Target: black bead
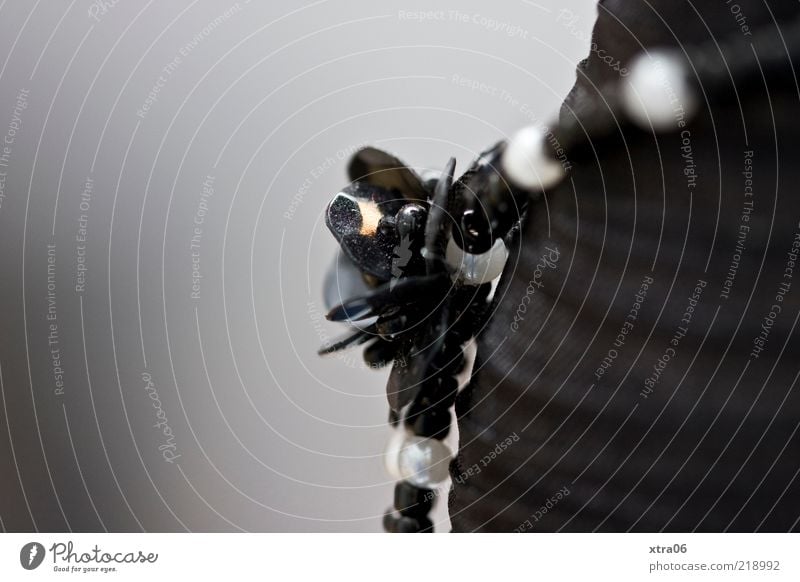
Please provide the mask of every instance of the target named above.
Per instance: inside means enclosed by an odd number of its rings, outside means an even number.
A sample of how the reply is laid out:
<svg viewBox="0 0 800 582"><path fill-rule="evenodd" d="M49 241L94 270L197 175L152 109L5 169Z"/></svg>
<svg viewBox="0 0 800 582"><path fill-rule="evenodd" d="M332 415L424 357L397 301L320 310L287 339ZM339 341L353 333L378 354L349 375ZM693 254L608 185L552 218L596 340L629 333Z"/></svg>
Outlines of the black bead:
<svg viewBox="0 0 800 582"><path fill-rule="evenodd" d="M392 511L387 511L383 518L383 526L385 531L389 533L433 533L433 524L427 517L417 517L405 516Z"/></svg>
<svg viewBox="0 0 800 582"><path fill-rule="evenodd" d="M458 345L453 348L448 348L441 351L433 360L432 365L435 371L439 374L446 376L455 376L463 370L466 362L463 351Z"/></svg>
<svg viewBox="0 0 800 582"><path fill-rule="evenodd" d="M384 514L382 522L383 528L387 533L396 533L396 524L398 516L390 510Z"/></svg>
<svg viewBox="0 0 800 582"><path fill-rule="evenodd" d="M394 218L388 215L384 215L386 216L381 217L378 223L377 230L386 236L392 236L394 232L396 227Z"/></svg>
<svg viewBox="0 0 800 582"><path fill-rule="evenodd" d="M363 357L365 361L370 367L375 368L382 367L393 361L397 349L397 345L379 338L376 341L366 347L363 353Z"/></svg>
<svg viewBox="0 0 800 582"><path fill-rule="evenodd" d="M402 515L394 511L390 510L383 515L383 529L389 533L433 533L433 523L426 517L413 517L406 515Z"/></svg>
<svg viewBox="0 0 800 582"><path fill-rule="evenodd" d="M470 253L479 254L488 251L498 238L504 238L514 225L519 220L526 204L527 196L521 196L509 189L507 184L494 169L501 154L497 153L490 164L479 170L468 179L465 189L472 193L480 193L480 197L474 194L467 202L467 210L463 213L460 227L464 237L459 247Z"/></svg>
<svg viewBox="0 0 800 582"><path fill-rule="evenodd" d="M481 254L490 250L494 242L492 229L487 217L483 211L479 209L467 209L462 213L460 228L455 230L460 231L460 237L456 236L456 241L465 252L472 254Z"/></svg>
<svg viewBox="0 0 800 582"><path fill-rule="evenodd" d="M427 517L416 517L402 516L397 520L396 533L433 533L433 524Z"/></svg>
<svg viewBox="0 0 800 582"><path fill-rule="evenodd" d="M430 489L417 487L405 481L401 481L396 484L394 494L394 508L403 515L414 517L425 517L433 507L435 495L434 491Z"/></svg>
<svg viewBox="0 0 800 582"><path fill-rule="evenodd" d="M361 182L348 185L329 204L326 214L326 224L339 242L343 251L362 273L369 275L382 282L390 281L394 258L393 250L400 241L391 219L399 207L396 194L379 187ZM365 208L370 208L368 218L371 225L375 219L375 210L381 217L389 217L381 223L386 225L374 229L370 228L362 230L365 218L363 214Z"/></svg>
<svg viewBox="0 0 800 582"><path fill-rule="evenodd" d="M424 234L424 230L427 218L427 213L424 207L418 204L411 203L403 206L396 215L395 220L397 231L401 238L409 238L414 241L418 240Z"/></svg>
<svg viewBox="0 0 800 582"><path fill-rule="evenodd" d="M444 439L449 432L451 421L451 414L448 408L440 406L431 406L431 401L423 400L412 404L406 416L406 423L415 435L426 438Z"/></svg>
<svg viewBox="0 0 800 582"><path fill-rule="evenodd" d="M454 377L448 376L437 376L429 382L426 382L424 388L427 400L437 407L446 408L450 408L454 402L458 392L458 382Z"/></svg>

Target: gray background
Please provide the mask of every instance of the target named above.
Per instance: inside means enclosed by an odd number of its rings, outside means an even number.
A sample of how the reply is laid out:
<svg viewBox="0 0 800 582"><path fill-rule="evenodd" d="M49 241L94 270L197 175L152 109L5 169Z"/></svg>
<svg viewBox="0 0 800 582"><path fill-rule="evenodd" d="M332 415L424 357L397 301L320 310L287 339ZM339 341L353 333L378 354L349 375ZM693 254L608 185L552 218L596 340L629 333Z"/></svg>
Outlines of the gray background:
<svg viewBox="0 0 800 582"><path fill-rule="evenodd" d="M317 345L344 330L322 320L321 279L337 248L322 221L325 204L344 182L348 154L367 142L392 151L413 167L441 167L449 156L456 156L461 170L477 152L532 121L547 121L573 83L575 64L587 54L595 7L589 0L383 3L361 1L275 2L7 1L0 3L0 137L12 139L0 214L0 330L3 413L0 417L0 525L6 530L124 530L377 531L393 490L380 459L387 436L386 371L366 370L356 350L341 358L319 359ZM85 287L76 290L82 214L85 219ZM55 245L50 283L55 303L48 303L48 245ZM199 275L199 297L192 298L193 250ZM63 371L63 394L57 394L53 356ZM87 179L93 180L89 202L80 207ZM166 446L177 458L168 463L159 447ZM213 195L202 195L205 181L213 183ZM166 423L174 434L168 444L162 430Z"/></svg>

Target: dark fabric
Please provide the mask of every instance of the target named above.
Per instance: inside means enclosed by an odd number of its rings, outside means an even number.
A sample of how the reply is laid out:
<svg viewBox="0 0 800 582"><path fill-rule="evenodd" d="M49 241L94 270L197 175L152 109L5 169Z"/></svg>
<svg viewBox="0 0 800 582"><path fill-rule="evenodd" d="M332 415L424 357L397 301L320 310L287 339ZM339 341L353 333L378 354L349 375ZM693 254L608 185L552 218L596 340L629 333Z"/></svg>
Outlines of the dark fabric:
<svg viewBox="0 0 800 582"><path fill-rule="evenodd" d="M800 529L800 391L795 383L800 369L800 338L796 326L800 305L800 264L792 263L792 243L800 235L799 94L791 73L776 80L739 86L725 103L700 112L686 130L656 136L629 127L593 144L574 160L569 178L534 207L500 289L496 315L479 340L475 376L456 401L461 447L452 468L451 517L454 531L782 531ZM644 46L687 44L735 38L743 33L727 3L644 2L601 2L594 36L598 46L624 63ZM567 116L581 100L598 98L595 89L620 77L594 53L579 68L578 80L561 113ZM796 2L738 2L751 30L796 17ZM636 320L627 318L647 278L652 278ZM752 150L752 197L745 196L746 159ZM752 355L765 326L768 331L760 353ZM697 300L688 326L684 320L694 294ZM628 320L632 325L619 343L618 335ZM745 220L747 199L754 203Z"/></svg>

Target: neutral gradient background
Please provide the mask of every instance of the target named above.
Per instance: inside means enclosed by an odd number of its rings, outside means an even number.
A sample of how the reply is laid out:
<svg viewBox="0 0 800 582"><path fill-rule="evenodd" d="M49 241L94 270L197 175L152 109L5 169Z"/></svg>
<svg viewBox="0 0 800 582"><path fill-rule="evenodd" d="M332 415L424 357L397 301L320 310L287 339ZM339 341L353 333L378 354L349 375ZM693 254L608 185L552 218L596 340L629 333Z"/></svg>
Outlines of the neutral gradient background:
<svg viewBox="0 0 800 582"><path fill-rule="evenodd" d="M573 83L575 64L587 55L595 8L590 0L378 2L358 1L281 2L10 0L0 2L0 134L7 161L0 174L0 364L3 412L0 416L0 525L7 531L229 531L378 531L393 488L380 459L387 436L386 371L366 370L357 351L330 360L316 357L319 344L343 331L322 319L321 280L337 248L322 221L326 202L345 182L346 159L361 145L370 143L394 152L412 166L438 168L455 155L462 170L479 151L522 126L551 116ZM438 530L449 529L440 502Z"/></svg>

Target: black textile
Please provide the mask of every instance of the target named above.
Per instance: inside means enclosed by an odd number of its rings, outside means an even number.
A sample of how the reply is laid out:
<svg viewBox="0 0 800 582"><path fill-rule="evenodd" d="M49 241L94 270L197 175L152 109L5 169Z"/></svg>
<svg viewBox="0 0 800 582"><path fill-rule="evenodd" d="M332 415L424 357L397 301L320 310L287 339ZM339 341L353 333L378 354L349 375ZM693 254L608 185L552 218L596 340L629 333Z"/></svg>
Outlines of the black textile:
<svg viewBox="0 0 800 582"><path fill-rule="evenodd" d="M788 58L782 75L742 86L733 79L727 101L697 115L684 132L653 134L628 127L592 144L573 159L571 176L534 207L498 292L501 297L493 321L480 338L474 379L456 401L461 447L452 468L451 517L454 531L783 531L800 529L800 391L796 383L799 371L800 261L786 279L793 241L800 235L799 92ZM601 1L594 36L597 46L624 63L644 47L694 45L709 39L729 39L744 34L726 2L644 2ZM593 52L579 67L577 84L564 103L563 117L583 100L599 98L595 89L620 76ZM799 13L795 2L737 1L751 30L765 26L775 30ZM635 321L626 319L647 276L653 278ZM744 195L748 152L752 152L752 198ZM700 280L705 282L687 325L681 324ZM765 325L770 329L758 357L752 355ZM626 321L633 323L620 344L618 337ZM747 199L754 201L751 215L743 220ZM696 177L694 187L686 172L691 163ZM504 448L497 445L513 435L519 438ZM769 322L772 305L780 305L780 312ZM659 365L672 346L675 354ZM692 158L685 156L687 134ZM605 357L608 367L597 378ZM785 282L791 286L777 299Z"/></svg>

